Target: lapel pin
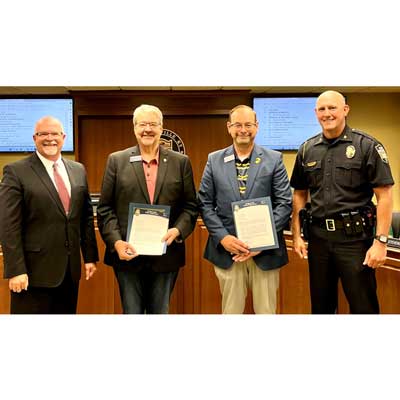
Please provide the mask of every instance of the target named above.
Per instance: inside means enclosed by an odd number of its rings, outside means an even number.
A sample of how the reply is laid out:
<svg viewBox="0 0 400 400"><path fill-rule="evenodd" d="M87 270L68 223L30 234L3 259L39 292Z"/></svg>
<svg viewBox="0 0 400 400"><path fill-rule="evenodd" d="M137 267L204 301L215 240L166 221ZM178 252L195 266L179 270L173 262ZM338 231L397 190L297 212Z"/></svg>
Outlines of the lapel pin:
<svg viewBox="0 0 400 400"><path fill-rule="evenodd" d="M167 162L167 159L165 158L162 160L165 162Z"/></svg>
<svg viewBox="0 0 400 400"><path fill-rule="evenodd" d="M261 160L258 156L255 160L255 164L259 164Z"/></svg>

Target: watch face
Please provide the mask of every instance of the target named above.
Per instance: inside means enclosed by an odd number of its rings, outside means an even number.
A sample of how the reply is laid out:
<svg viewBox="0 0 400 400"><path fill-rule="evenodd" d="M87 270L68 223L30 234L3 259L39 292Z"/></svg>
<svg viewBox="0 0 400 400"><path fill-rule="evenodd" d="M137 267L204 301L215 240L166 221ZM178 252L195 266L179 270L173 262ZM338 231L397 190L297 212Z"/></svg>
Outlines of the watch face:
<svg viewBox="0 0 400 400"><path fill-rule="evenodd" d="M387 243L388 241L388 237L384 235L378 235L377 234L376 239L383 243Z"/></svg>

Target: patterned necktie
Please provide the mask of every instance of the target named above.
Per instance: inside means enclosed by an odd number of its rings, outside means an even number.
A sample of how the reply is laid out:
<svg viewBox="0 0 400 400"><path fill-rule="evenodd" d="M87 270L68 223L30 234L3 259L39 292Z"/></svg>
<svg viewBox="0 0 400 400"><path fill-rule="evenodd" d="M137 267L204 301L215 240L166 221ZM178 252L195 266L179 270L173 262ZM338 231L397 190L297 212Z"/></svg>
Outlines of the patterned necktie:
<svg viewBox="0 0 400 400"><path fill-rule="evenodd" d="M68 214L70 206L70 197L64 181L58 171L58 167L56 163L54 163L53 166L53 170L54 178L57 188L59 196L64 207L66 213Z"/></svg>

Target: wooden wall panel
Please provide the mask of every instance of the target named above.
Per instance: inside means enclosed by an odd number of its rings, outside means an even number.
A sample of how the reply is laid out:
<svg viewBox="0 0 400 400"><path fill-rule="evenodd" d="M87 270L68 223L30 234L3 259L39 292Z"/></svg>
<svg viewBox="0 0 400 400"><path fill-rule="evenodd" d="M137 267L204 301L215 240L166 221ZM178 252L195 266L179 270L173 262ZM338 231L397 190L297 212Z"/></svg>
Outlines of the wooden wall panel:
<svg viewBox="0 0 400 400"><path fill-rule="evenodd" d="M389 268L379 268L376 273L378 285L378 295L381 312L383 314L396 314L400 313L400 271L396 269L388 267Z"/></svg>
<svg viewBox="0 0 400 400"><path fill-rule="evenodd" d="M110 117L106 118L100 117L85 117L79 119L79 142L80 154L79 161L85 165L87 171L89 188L91 193L99 193L101 190L101 183L108 155L113 152L129 147L136 143L133 131L132 120L128 117L124 117L114 118Z"/></svg>
<svg viewBox="0 0 400 400"><path fill-rule="evenodd" d="M164 123L164 127L173 131L179 135L185 144L186 152L190 159L192 164L195 183L198 189L207 158L209 153L228 146L233 142L227 131L226 123L227 119L226 116L186 116L184 117L166 117Z"/></svg>
<svg viewBox="0 0 400 400"><path fill-rule="evenodd" d="M309 282L308 265L307 260L301 260L294 252L291 246L291 242L289 242L288 248L289 264L281 268L280 275L279 300L280 308L278 313L287 314L309 314L311 311L311 305L309 295Z"/></svg>
<svg viewBox="0 0 400 400"><path fill-rule="evenodd" d="M350 308L345 296L343 288L341 283L339 279L338 288L338 306L337 313L340 314L349 314L350 312Z"/></svg>
<svg viewBox="0 0 400 400"><path fill-rule="evenodd" d="M186 263L184 267L180 269L175 287L171 297L169 312L171 314L190 314L194 313L193 302L193 272L194 268L193 253L193 235L186 240Z"/></svg>
<svg viewBox="0 0 400 400"><path fill-rule="evenodd" d="M199 260L199 278L198 282L199 286L199 299L198 303L199 307L198 312L202 314L221 314L221 296L218 281L215 274L213 265L203 258L204 249L207 242L208 233L203 223L198 228L199 232L198 236L200 240L198 242L200 259Z"/></svg>
<svg viewBox="0 0 400 400"><path fill-rule="evenodd" d="M102 262L98 262L97 265L97 270L94 276L88 281L85 280L85 271L82 265L82 277L80 283L78 299L77 312L80 314L91 314L95 310L95 314L112 314L117 313L121 308L118 285L114 276L113 269ZM104 255L105 247L96 226L96 235L99 251L100 260L102 260ZM117 296L114 295L116 291Z"/></svg>
<svg viewBox="0 0 400 400"><path fill-rule="evenodd" d="M111 91L99 92L82 92L76 91L72 93L75 101L75 111L78 116L132 116L134 108L142 104L153 104L160 108L164 116L189 115L226 115L228 111L237 105L242 104L252 105L252 96L248 90L232 91L224 91L216 90L214 91L175 91L171 92L161 91L134 91L130 92L124 91L124 93Z"/></svg>

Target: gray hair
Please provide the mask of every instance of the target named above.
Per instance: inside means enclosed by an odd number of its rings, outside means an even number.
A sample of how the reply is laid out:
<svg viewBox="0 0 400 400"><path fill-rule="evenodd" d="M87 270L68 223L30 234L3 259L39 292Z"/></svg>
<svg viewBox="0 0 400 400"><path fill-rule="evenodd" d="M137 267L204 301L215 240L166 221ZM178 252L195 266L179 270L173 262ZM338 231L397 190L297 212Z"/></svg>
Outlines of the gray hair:
<svg viewBox="0 0 400 400"><path fill-rule="evenodd" d="M152 105L142 104L135 109L133 113L133 123L135 126L137 119L138 115L143 112L152 112L158 115L161 125L163 124L163 116L161 110L157 107Z"/></svg>

